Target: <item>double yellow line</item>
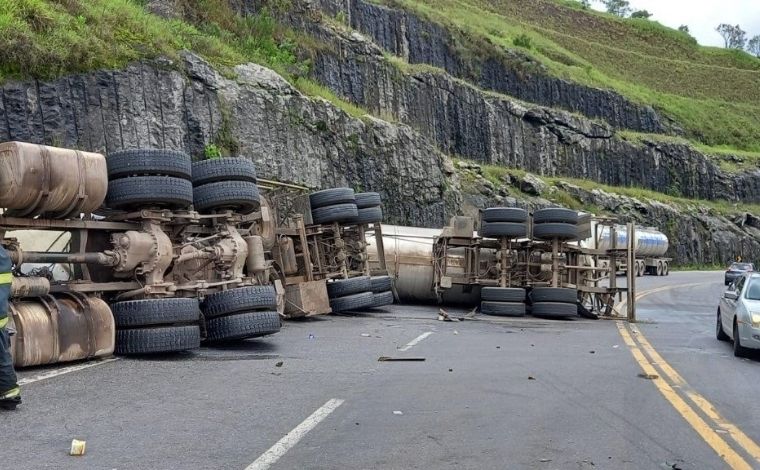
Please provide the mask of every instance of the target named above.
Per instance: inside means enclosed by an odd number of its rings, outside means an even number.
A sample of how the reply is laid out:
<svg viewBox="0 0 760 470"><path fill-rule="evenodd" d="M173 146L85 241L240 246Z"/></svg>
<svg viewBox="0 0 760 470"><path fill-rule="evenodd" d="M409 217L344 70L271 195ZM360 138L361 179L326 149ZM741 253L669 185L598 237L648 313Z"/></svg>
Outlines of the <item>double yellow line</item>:
<svg viewBox="0 0 760 470"><path fill-rule="evenodd" d="M709 401L690 387L688 383L658 353L635 325L617 321L617 327L625 343L629 348L634 358L646 374L653 378L652 382L664 397L715 452L733 469L750 469L760 467L760 447L734 424L723 418ZM716 429L727 435L746 454L743 456L722 437ZM660 288L639 294L637 299L650 294L669 289ZM686 286L670 286L673 289ZM745 457L749 457L749 461Z"/></svg>

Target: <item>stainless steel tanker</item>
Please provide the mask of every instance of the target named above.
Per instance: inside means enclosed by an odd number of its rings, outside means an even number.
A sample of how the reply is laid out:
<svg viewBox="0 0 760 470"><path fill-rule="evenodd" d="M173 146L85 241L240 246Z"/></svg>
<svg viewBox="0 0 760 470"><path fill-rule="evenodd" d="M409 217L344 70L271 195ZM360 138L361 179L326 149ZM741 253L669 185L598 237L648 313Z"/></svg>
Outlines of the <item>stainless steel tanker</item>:
<svg viewBox="0 0 760 470"><path fill-rule="evenodd" d="M635 227L635 250L636 262L634 269L637 276L648 274L662 276L668 275L671 258L664 257L669 247L669 241L666 235L654 228ZM584 246L605 250L625 247L628 242L627 226L622 225L615 225L615 243L613 243L612 231L611 227L600 227L596 236L584 242ZM618 270L625 271L627 267L622 260L617 260ZM604 259L601 263L604 267Z"/></svg>

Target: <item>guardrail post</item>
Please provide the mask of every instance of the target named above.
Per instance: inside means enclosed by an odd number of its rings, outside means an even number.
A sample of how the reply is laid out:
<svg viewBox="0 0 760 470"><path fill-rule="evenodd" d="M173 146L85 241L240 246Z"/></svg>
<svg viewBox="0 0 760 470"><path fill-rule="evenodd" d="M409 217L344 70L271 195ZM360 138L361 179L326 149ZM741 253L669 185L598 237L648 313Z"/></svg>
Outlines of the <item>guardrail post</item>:
<svg viewBox="0 0 760 470"><path fill-rule="evenodd" d="M635 297L636 269L633 268L636 264L636 260L635 225L632 223L627 223L627 271L627 287L626 291L627 297L627 320L632 323L636 322Z"/></svg>

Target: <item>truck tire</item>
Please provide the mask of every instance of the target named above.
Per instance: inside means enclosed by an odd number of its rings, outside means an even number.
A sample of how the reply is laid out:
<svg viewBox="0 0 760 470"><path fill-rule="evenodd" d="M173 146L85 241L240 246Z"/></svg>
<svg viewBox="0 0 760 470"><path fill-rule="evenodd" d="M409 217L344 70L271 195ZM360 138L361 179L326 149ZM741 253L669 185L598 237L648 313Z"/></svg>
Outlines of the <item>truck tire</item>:
<svg viewBox="0 0 760 470"><path fill-rule="evenodd" d="M370 307L372 308L376 308L380 307L394 304L394 300L393 293L389 291L384 291L386 292L373 293L373 302Z"/></svg>
<svg viewBox="0 0 760 470"><path fill-rule="evenodd" d="M329 298L336 298L364 292L372 292L372 282L369 276L354 277L354 278L334 280L327 283L327 290Z"/></svg>
<svg viewBox="0 0 760 470"><path fill-rule="evenodd" d="M527 222L528 214L526 210L520 208L502 207L491 207L483 210L481 217L482 222L504 222L523 223Z"/></svg>
<svg viewBox="0 0 760 470"><path fill-rule="evenodd" d="M576 303L544 302L536 302L538 303L533 303L531 312L533 316L547 318L564 318L577 316L578 309Z"/></svg>
<svg viewBox="0 0 760 470"><path fill-rule="evenodd" d="M367 192L363 193L356 193L355 198L356 204L358 209L364 209L368 208L377 207L381 205L381 197L379 193L373 192Z"/></svg>
<svg viewBox="0 0 760 470"><path fill-rule="evenodd" d="M549 302L570 303L574 305L578 302L578 295L576 289L566 288L540 287L534 287L531 291L529 295L532 303Z"/></svg>
<svg viewBox="0 0 760 470"><path fill-rule="evenodd" d="M572 240L578 238L577 226L569 223L543 223L534 225L533 234L536 239L549 240L556 238L562 240Z"/></svg>
<svg viewBox="0 0 760 470"><path fill-rule="evenodd" d="M363 292L361 293L330 299L330 305L333 312L341 312L355 310L359 310L371 307L374 302L374 294L371 292Z"/></svg>
<svg viewBox="0 0 760 470"><path fill-rule="evenodd" d="M668 261L664 261L663 264L663 276L668 276L669 274L669 263Z"/></svg>
<svg viewBox="0 0 760 470"><path fill-rule="evenodd" d="M272 286L250 286L237 288L214 293L206 297L203 303L202 308L204 314L207 319L239 312L260 309L264 309L269 310L276 309L277 303L276 289Z"/></svg>
<svg viewBox="0 0 760 470"><path fill-rule="evenodd" d="M218 182L205 184L195 188L193 202L195 210L202 212L217 210L229 210L238 211L244 213L250 213L260 208L260 195L256 184L248 181L220 181Z"/></svg>
<svg viewBox="0 0 760 470"><path fill-rule="evenodd" d="M129 210L141 209L153 207L175 209L186 209L193 203L193 191L191 181L184 179L165 176L136 176L116 180L109 182L106 200L106 205L112 209Z"/></svg>
<svg viewBox="0 0 760 470"><path fill-rule="evenodd" d="M359 225L363 225L382 222L383 217L383 213L381 208L376 206L377 207L361 208L357 210L358 213L357 217L349 219L345 222L348 224Z"/></svg>
<svg viewBox="0 0 760 470"><path fill-rule="evenodd" d="M117 329L114 353L120 355L133 355L163 353L184 351L200 347L200 327L196 325L187 325L183 326L167 326L152 328Z"/></svg>
<svg viewBox="0 0 760 470"><path fill-rule="evenodd" d="M481 303L481 313L492 316L519 317L525 316L526 312L526 307L524 303L505 302L483 301Z"/></svg>
<svg viewBox="0 0 760 470"><path fill-rule="evenodd" d="M124 301L112 304L112 311L117 328L125 328L158 325L170 325L180 323L194 323L200 321L200 310L198 300L193 298L167 298L165 299L151 299Z"/></svg>
<svg viewBox="0 0 760 470"><path fill-rule="evenodd" d="M196 162L192 164L192 180L193 186L200 186L205 184L223 181L242 181L256 183L257 179L255 164L251 161L245 158L220 158L218 159L212 159Z"/></svg>
<svg viewBox="0 0 760 470"><path fill-rule="evenodd" d="M312 193L309 195L310 205L312 210L328 206L332 206L342 204L349 204L356 205L355 192L350 188L333 188Z"/></svg>
<svg viewBox="0 0 760 470"><path fill-rule="evenodd" d="M339 204L322 207L312 210L312 219L315 224L327 224L335 222L343 222L358 217L358 210L355 204L351 203L342 203L344 204Z"/></svg>
<svg viewBox="0 0 760 470"><path fill-rule="evenodd" d="M206 320L207 339L210 342L215 342L237 340L260 337L273 334L279 332L281 328L281 322L279 314L275 311L257 311L241 313Z"/></svg>
<svg viewBox="0 0 760 470"><path fill-rule="evenodd" d="M526 295L525 289L519 288L484 287L481 290L481 300L486 301L502 302L521 303L525 301Z"/></svg>
<svg viewBox="0 0 760 470"><path fill-rule="evenodd" d="M524 223L500 222L483 222L478 233L481 237L488 238L521 238L527 236L527 225Z"/></svg>
<svg viewBox="0 0 760 470"><path fill-rule="evenodd" d="M181 151L157 149L129 149L109 153L106 160L109 179L114 180L130 176L169 176L189 180L192 174L191 163L191 156Z"/></svg>
<svg viewBox="0 0 760 470"><path fill-rule="evenodd" d="M379 293L392 290L392 280L390 276L372 276L371 279L371 291L374 293Z"/></svg>
<svg viewBox="0 0 760 470"><path fill-rule="evenodd" d="M534 211L533 220L534 224L557 223L576 225L578 224L578 213L573 210L562 208L547 208Z"/></svg>
<svg viewBox="0 0 760 470"><path fill-rule="evenodd" d="M658 261L657 264L656 271L656 275L659 276L663 276L663 268L662 261Z"/></svg>

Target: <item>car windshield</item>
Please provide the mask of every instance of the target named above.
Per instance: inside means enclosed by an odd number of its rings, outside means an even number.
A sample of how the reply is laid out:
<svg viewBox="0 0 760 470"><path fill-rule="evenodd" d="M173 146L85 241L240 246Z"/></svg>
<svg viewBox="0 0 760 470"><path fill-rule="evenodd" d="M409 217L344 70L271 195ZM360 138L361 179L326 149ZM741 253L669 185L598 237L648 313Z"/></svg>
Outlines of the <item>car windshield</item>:
<svg viewBox="0 0 760 470"><path fill-rule="evenodd" d="M730 267L731 270L743 271L747 271L752 270L753 266L749 263L733 263Z"/></svg>
<svg viewBox="0 0 760 470"><path fill-rule="evenodd" d="M751 300L760 300L760 278L752 278L749 282L749 284L746 290L745 298Z"/></svg>

